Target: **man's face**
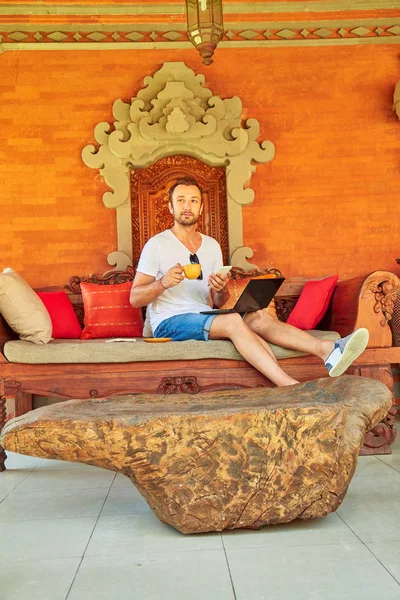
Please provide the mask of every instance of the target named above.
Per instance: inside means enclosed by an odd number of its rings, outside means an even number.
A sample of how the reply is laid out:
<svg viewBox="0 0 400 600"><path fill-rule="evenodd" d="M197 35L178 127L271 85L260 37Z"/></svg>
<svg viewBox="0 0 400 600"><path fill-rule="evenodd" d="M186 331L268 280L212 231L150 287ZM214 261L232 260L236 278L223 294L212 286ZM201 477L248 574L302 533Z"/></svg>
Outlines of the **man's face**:
<svg viewBox="0 0 400 600"><path fill-rule="evenodd" d="M178 185L173 192L172 198L172 202L169 203L169 209L176 222L184 226L190 226L196 224L201 214L203 209L200 190L196 185Z"/></svg>

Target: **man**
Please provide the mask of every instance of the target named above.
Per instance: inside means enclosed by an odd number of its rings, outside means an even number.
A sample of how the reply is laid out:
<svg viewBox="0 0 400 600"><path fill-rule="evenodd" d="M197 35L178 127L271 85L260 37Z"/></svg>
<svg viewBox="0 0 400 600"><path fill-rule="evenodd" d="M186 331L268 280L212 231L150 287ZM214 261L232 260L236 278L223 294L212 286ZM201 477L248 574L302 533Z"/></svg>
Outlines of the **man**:
<svg viewBox="0 0 400 600"><path fill-rule="evenodd" d="M368 330L360 329L346 337L335 342L319 340L307 333L275 319L263 310L242 315L238 314L202 315L200 311L209 310L210 306L221 307L228 299L227 285L231 275L221 276L216 273L223 264L220 246L215 239L197 232L197 223L203 209L201 189L196 180L186 177L178 180L169 190L169 210L174 217L174 227L151 238L143 248L132 287L130 300L133 307L148 306L148 316L155 337L169 337L177 341L189 340L230 339L238 351L247 361L278 386L292 385L298 383L280 367L267 342L318 356L324 361L331 376L341 375L365 349L368 342ZM182 265L199 261L202 271L198 280L189 280L184 277Z"/></svg>

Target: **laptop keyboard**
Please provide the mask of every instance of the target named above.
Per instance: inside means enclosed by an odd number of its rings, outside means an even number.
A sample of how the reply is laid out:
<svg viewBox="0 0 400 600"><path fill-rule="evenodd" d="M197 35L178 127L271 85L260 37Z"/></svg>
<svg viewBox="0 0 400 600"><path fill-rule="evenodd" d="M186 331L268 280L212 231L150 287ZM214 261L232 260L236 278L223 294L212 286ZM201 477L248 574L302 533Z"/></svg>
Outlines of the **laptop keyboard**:
<svg viewBox="0 0 400 600"><path fill-rule="evenodd" d="M216 310L205 311L201 311L200 315L201 314L228 314L236 312L234 309L214 309Z"/></svg>

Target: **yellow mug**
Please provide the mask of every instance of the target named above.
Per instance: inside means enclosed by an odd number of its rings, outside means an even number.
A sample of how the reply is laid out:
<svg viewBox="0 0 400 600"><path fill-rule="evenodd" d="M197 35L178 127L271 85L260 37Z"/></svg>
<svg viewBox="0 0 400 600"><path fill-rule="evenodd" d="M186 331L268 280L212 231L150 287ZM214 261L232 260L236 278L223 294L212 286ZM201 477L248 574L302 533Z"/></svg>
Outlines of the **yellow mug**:
<svg viewBox="0 0 400 600"><path fill-rule="evenodd" d="M201 265L196 263L194 264L187 264L182 266L185 276L188 279L196 279L200 276L201 270Z"/></svg>

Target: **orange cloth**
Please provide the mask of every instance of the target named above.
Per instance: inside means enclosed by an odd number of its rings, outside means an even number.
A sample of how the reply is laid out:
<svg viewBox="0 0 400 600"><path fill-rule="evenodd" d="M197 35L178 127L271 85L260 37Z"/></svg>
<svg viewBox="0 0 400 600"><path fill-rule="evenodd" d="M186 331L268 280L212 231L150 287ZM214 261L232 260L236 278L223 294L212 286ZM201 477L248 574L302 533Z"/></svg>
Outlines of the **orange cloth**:
<svg viewBox="0 0 400 600"><path fill-rule="evenodd" d="M276 275L272 274L267 274L265 275L258 276L252 277L244 277L239 279L235 279L231 278L228 284L229 297L227 301L224 305L219 308L223 309L232 309L241 295L248 282L252 279L267 279L276 278ZM269 305L265 310L272 316L276 318L277 317L274 299L273 298Z"/></svg>

